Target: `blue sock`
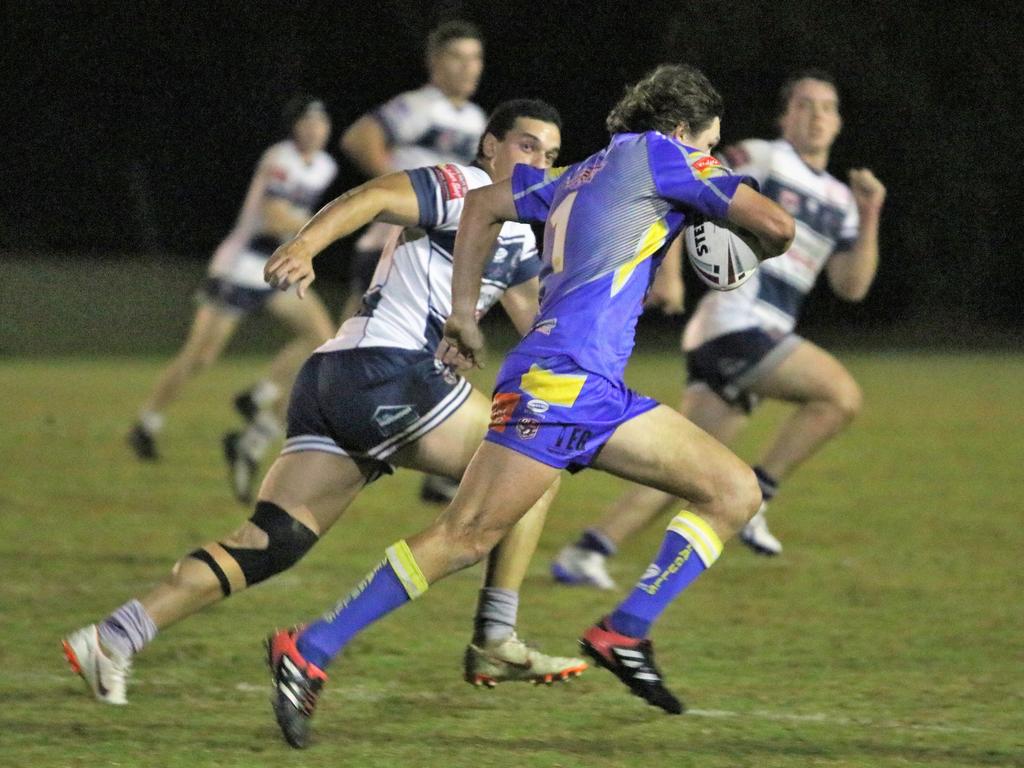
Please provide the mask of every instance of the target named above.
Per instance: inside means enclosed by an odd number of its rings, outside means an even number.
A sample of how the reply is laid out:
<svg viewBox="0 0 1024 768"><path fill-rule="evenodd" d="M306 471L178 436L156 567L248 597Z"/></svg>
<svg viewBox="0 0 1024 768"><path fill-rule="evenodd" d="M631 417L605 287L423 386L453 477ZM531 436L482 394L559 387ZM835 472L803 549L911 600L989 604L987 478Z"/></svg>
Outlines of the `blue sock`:
<svg viewBox="0 0 1024 768"><path fill-rule="evenodd" d="M425 592L428 584L406 543L403 539L386 550L386 558L352 592L331 611L302 630L296 644L303 658L324 670L330 662L359 631L380 618Z"/></svg>
<svg viewBox="0 0 1024 768"><path fill-rule="evenodd" d="M624 635L641 638L646 636L652 624L678 594L688 586L718 558L722 549L721 541L715 532L698 516L690 512L682 512L671 521L657 556L630 594L609 617L609 628Z"/></svg>

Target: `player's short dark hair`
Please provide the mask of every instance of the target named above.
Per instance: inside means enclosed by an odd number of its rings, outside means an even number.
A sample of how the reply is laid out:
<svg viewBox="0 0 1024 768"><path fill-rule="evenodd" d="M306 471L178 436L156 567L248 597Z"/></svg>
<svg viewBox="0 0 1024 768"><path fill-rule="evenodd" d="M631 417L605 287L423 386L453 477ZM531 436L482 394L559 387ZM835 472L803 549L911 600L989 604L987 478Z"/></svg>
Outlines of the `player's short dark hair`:
<svg viewBox="0 0 1024 768"><path fill-rule="evenodd" d="M778 116L785 114L796 86L801 80L812 79L826 83L832 87L838 95L839 90L835 78L828 72L819 68L807 68L795 71L786 77L778 92Z"/></svg>
<svg viewBox="0 0 1024 768"><path fill-rule="evenodd" d="M435 27L427 36L426 49L428 57L441 52L447 44L454 40L461 39L475 39L483 43L483 36L479 28L471 22L457 19L444 22Z"/></svg>
<svg viewBox="0 0 1024 768"><path fill-rule="evenodd" d="M490 115L483 136L490 134L499 140L503 140L518 118L531 118L555 124L561 131L562 123L561 116L555 107L540 99L513 99L499 104ZM477 151L478 156L482 155L483 138L482 136Z"/></svg>
<svg viewBox="0 0 1024 768"><path fill-rule="evenodd" d="M677 64L663 64L647 74L639 82L627 87L625 94L610 112L606 120L606 127L610 133L657 131L669 135L682 123L686 124L690 133L697 133L706 129L716 117L721 117L724 107L722 98L704 74L693 66Z"/></svg>
<svg viewBox="0 0 1024 768"><path fill-rule="evenodd" d="M319 111L329 117L326 107L322 99L310 94L298 94L289 99L282 110L282 128L286 134L291 133L295 123L309 111Z"/></svg>

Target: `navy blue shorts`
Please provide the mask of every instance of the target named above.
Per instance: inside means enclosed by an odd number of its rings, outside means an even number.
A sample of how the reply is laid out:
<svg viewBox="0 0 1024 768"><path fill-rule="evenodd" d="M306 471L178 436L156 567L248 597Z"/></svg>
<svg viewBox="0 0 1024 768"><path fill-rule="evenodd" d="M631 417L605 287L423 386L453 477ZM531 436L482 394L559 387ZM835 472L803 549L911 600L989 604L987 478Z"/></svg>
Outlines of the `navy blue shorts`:
<svg viewBox="0 0 1024 768"><path fill-rule="evenodd" d="M276 290L268 285L265 289L247 287L238 285L219 277L208 276L204 281L195 295L200 302L213 305L223 310L241 314L245 314L258 310L272 297Z"/></svg>
<svg viewBox="0 0 1024 768"><path fill-rule="evenodd" d="M294 384L288 409L286 439L282 454L310 451L319 451L350 457L362 468L369 481L394 470L387 460L395 452L419 439L446 420L465 402L472 390L469 382L442 365L430 352L383 347L364 348L315 353L304 364Z"/></svg>
<svg viewBox="0 0 1024 768"><path fill-rule="evenodd" d="M748 414L758 404L758 397L749 389L759 378L779 365L803 339L794 333L783 333L773 334L758 328L750 328L717 337L686 353L688 386L703 385L709 388L729 404L740 407Z"/></svg>

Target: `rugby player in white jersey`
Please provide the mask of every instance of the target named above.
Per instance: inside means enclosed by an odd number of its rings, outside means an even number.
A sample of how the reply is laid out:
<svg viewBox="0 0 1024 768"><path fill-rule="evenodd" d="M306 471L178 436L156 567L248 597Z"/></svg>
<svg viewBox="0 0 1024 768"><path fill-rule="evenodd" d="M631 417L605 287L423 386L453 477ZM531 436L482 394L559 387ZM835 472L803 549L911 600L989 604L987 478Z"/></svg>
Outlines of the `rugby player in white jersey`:
<svg viewBox="0 0 1024 768"><path fill-rule="evenodd" d="M502 104L491 117L474 166L448 164L385 175L350 191L323 208L292 240L277 249L265 268L268 281L284 291L296 285L298 295L309 297L313 258L332 242L375 220L398 225L379 263L361 310L307 360L292 390L285 447L263 481L253 517L232 534L183 556L165 581L141 598L130 600L101 621L74 632L63 640L66 657L100 701L126 703L126 677L132 656L150 642L159 630L292 566L328 531L366 484L400 466L460 478L488 428L491 401L434 358L451 305L451 251L467 191L510 176L516 163L549 168L560 147L560 119L554 107L531 99ZM525 645L515 634L519 590L557 482L491 554L465 659L465 679L473 684L489 686L511 680L551 682L577 675L588 666L580 659L547 656ZM480 314L500 301L520 332L527 332L537 310L539 258L530 226L507 224L481 284Z"/></svg>
<svg viewBox="0 0 1024 768"><path fill-rule="evenodd" d="M234 229L216 250L197 298L199 305L188 337L180 352L159 378L127 440L140 460L157 460L156 438L163 426L165 409L179 396L188 381L215 362L245 316L263 306L293 329L297 337L283 348L272 361L266 377L236 399L236 408L252 423L245 440L230 434L224 444L228 455L243 456L237 463L242 474L235 479L235 492L243 498L250 492L251 474L261 451L281 431L282 397L308 353L334 332L330 316L320 299L312 294L301 302L295 292L279 293L266 286L262 269L273 250L292 235L308 220L315 204L336 175L336 162L324 151L332 126L322 101L309 97L296 97L285 110L285 121L292 137L271 146L261 157Z"/></svg>
<svg viewBox="0 0 1024 768"><path fill-rule="evenodd" d="M473 161L487 119L483 110L470 100L477 89L484 65L482 35L474 24L460 20L453 20L441 24L429 33L426 43L426 65L429 75L428 83L418 89L401 93L357 120L341 135L341 151L371 178L396 171L444 163L468 164ZM391 226L376 222L370 226L356 243L350 262L348 295L341 312L342 321L358 311L361 297L369 285L380 253L386 242ZM439 502L449 501L458 485L445 477L428 475L424 478L420 496L426 501Z"/></svg>
<svg viewBox="0 0 1024 768"><path fill-rule="evenodd" d="M862 393L854 378L834 356L793 332L804 300L823 270L833 291L845 301L862 301L874 280L878 262L878 227L886 189L869 169L850 170L848 186L827 172L830 151L842 125L837 87L831 76L817 69L793 74L780 89L780 138L771 141L750 138L723 151L734 171L757 178L763 193L777 202L797 220L794 244L785 254L762 263L755 276L738 289L726 292L707 291L684 330L682 341L689 377L681 408L685 416L728 446L737 438L759 398L776 399L796 406L754 466L765 503L740 534L740 539L758 554L778 555L783 545L768 529L764 511L784 478L848 425L861 409ZM657 490L635 487L613 504L598 523L585 530L577 542L562 549L551 568L559 582L614 588L606 561L622 542L672 506L673 499Z"/></svg>

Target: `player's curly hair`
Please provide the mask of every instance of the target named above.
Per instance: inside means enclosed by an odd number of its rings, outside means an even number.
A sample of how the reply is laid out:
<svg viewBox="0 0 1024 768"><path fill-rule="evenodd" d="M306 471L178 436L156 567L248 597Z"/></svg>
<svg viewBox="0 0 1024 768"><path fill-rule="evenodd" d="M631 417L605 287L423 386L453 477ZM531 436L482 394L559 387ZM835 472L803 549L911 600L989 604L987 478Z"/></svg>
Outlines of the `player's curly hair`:
<svg viewBox="0 0 1024 768"><path fill-rule="evenodd" d="M636 133L653 130L670 135L680 124L685 123L690 133L698 133L706 129L716 117L721 117L724 107L722 98L704 74L693 66L677 64L663 64L647 74L643 79L627 88L624 95L611 111L605 121L609 133Z"/></svg>

